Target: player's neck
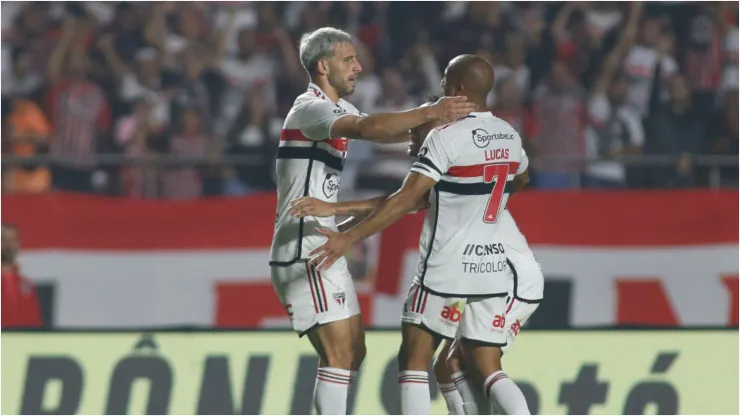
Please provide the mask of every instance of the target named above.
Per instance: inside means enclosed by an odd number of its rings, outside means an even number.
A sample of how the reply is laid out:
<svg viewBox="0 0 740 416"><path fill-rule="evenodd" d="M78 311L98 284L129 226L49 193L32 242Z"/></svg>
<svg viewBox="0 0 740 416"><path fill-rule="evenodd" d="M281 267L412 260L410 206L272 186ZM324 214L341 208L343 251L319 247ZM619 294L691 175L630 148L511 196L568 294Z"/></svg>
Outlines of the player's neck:
<svg viewBox="0 0 740 416"><path fill-rule="evenodd" d="M472 102L476 104L476 108L475 108L474 112L488 112L490 111L486 103L484 102L479 102L471 100Z"/></svg>
<svg viewBox="0 0 740 416"><path fill-rule="evenodd" d="M323 77L310 81L314 84L319 87L328 99L335 103L339 101L340 97L338 93L335 88L331 85L325 77Z"/></svg>

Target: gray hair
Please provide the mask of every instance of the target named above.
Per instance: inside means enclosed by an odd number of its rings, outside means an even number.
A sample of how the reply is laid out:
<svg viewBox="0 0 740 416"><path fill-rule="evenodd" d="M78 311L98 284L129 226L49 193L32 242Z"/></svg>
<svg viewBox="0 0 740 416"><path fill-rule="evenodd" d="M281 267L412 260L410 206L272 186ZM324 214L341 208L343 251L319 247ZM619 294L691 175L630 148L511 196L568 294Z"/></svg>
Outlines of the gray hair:
<svg viewBox="0 0 740 416"><path fill-rule="evenodd" d="M306 33L301 37L299 49L299 57L303 68L307 71L310 76L314 76L319 61L332 56L336 45L345 42L353 43L353 39L347 32L334 28L328 27L324 27L309 33Z"/></svg>

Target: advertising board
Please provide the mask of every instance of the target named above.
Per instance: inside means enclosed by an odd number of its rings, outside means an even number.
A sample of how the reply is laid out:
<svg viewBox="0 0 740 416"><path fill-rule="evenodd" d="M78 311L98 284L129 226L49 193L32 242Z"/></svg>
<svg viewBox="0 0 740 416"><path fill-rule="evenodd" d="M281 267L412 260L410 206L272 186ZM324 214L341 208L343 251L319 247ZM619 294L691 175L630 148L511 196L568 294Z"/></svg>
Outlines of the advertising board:
<svg viewBox="0 0 740 416"><path fill-rule="evenodd" d="M2 414L311 414L316 361L309 343L298 339L293 333L272 331L217 332L77 332L3 332L2 340ZM534 414L738 414L738 331L691 331L524 331L504 360L504 368L522 388ZM398 414L396 351L401 337L397 331L370 331L367 338L368 353L351 399L350 408L353 414ZM433 414L446 414L446 408L432 377Z"/></svg>

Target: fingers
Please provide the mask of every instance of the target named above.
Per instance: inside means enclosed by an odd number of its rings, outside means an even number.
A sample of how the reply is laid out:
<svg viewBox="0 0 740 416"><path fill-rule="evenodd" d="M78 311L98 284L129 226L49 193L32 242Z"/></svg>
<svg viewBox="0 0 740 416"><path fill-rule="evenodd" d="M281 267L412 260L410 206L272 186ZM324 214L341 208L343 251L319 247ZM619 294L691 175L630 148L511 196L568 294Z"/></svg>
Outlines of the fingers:
<svg viewBox="0 0 740 416"><path fill-rule="evenodd" d="M292 206L298 205L312 199L312 197L309 197L305 196L303 197L297 198L291 201L290 204Z"/></svg>
<svg viewBox="0 0 740 416"><path fill-rule="evenodd" d="M316 214L315 205L315 199L311 197L302 197L294 200L290 202L289 214L295 217L300 218L307 216Z"/></svg>
<svg viewBox="0 0 740 416"><path fill-rule="evenodd" d="M319 270L326 270L330 268L337 260L341 256L332 253L330 249L324 245L314 250L309 253L310 261L309 259L309 264L313 265Z"/></svg>
<svg viewBox="0 0 740 416"><path fill-rule="evenodd" d="M326 228L320 227L316 227L315 230L319 233L325 236L330 237L337 235L339 233L332 230Z"/></svg>

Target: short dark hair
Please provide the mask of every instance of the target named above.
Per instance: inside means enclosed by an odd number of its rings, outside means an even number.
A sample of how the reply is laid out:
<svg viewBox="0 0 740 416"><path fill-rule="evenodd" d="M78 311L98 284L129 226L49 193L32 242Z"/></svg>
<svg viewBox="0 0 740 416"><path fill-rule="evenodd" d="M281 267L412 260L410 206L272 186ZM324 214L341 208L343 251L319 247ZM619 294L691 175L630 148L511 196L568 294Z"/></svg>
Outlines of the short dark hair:
<svg viewBox="0 0 740 416"><path fill-rule="evenodd" d="M430 95L427 100L426 103L432 104L436 102L440 99L440 97L435 95Z"/></svg>

